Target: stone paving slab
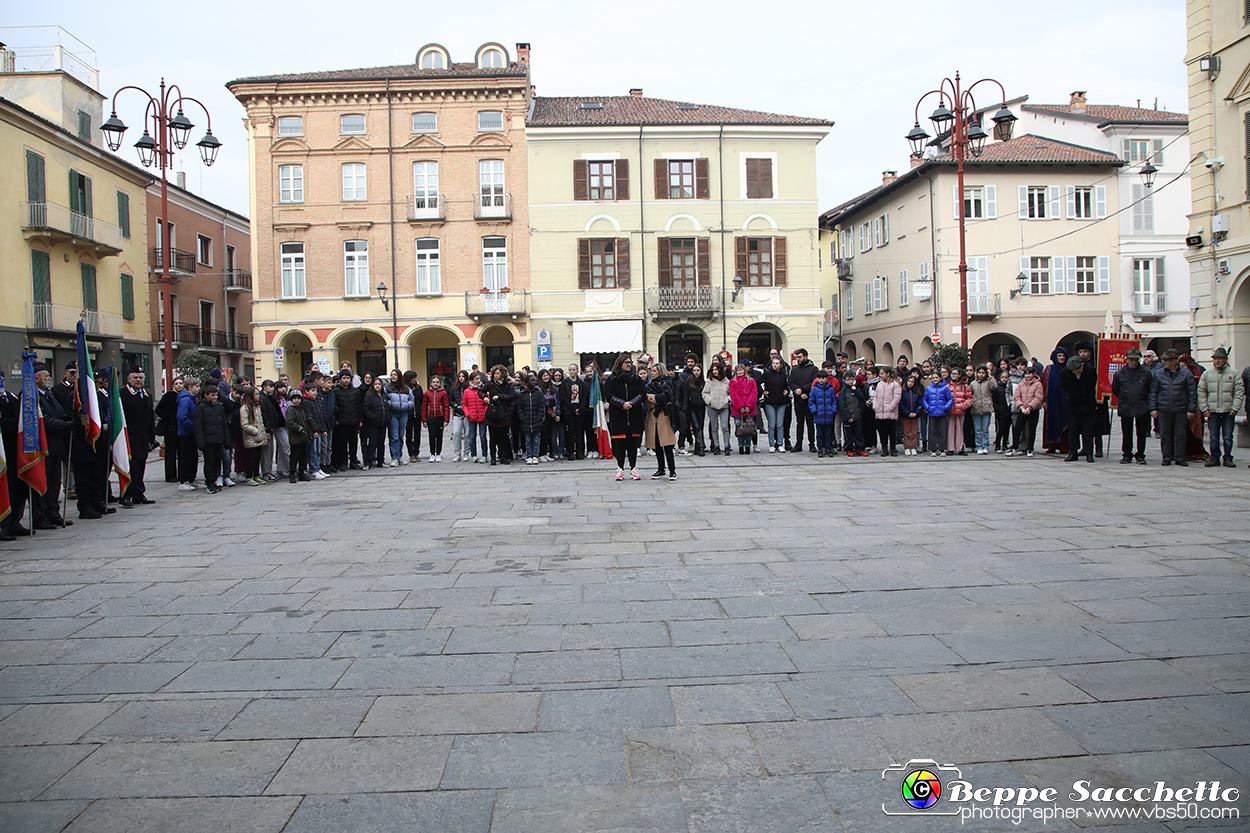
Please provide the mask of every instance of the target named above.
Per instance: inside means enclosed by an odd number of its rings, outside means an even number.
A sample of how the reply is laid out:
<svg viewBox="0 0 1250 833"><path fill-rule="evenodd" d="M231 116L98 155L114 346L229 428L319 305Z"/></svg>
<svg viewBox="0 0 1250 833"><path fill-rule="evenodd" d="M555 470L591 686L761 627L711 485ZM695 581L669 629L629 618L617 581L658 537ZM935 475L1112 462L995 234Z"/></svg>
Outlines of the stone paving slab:
<svg viewBox="0 0 1250 833"><path fill-rule="evenodd" d="M1250 545L1246 544L1246 471L1066 465L1054 458L818 461L805 454L681 460L678 483L614 483L606 466L591 462L503 470L457 465L389 469L262 491L229 490L213 497L149 483L157 505L0 546L0 830L93 832L242 828L259 833L302 831L879 831L1101 829L1095 824L887 819L880 805L901 800L881 771L920 756L954 764L977 785L1066 787L1077 776L1117 786L1217 779L1250 795ZM1228 822L1142 821L1109 826L1123 833L1237 828ZM761 499L789 491L802 478L803 502ZM535 504L530 497L567 497L567 503ZM192 518L204 535L183 534Z"/></svg>

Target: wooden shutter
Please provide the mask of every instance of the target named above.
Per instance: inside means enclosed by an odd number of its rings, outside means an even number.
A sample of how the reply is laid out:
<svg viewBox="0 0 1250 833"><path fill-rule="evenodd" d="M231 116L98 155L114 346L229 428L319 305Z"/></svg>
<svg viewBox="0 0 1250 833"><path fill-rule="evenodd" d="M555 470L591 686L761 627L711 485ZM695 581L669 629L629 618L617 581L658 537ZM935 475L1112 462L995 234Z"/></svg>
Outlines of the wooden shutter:
<svg viewBox="0 0 1250 833"><path fill-rule="evenodd" d="M701 287L709 287L711 284L710 271L710 239L706 237L700 237L696 239L696 255L697 285Z"/></svg>
<svg viewBox="0 0 1250 833"><path fill-rule="evenodd" d="M72 212L80 212L79 201L79 174L71 168L69 171L69 207ZM1250 128L1248 128L1248 135L1250 135Z"/></svg>
<svg viewBox="0 0 1250 833"><path fill-rule="evenodd" d="M1108 294L1111 292L1110 279L1110 256L1098 256L1097 291L1102 294ZM1161 265L1162 259L1159 260Z"/></svg>
<svg viewBox="0 0 1250 833"><path fill-rule="evenodd" d="M888 213L881 216L882 230L882 245L885 245L889 243L889 228Z"/></svg>
<svg viewBox="0 0 1250 833"><path fill-rule="evenodd" d="M27 172L27 201L31 203L46 203L45 161L44 157L29 150L26 152Z"/></svg>
<svg viewBox="0 0 1250 833"><path fill-rule="evenodd" d="M588 164L587 160L574 160L573 165L573 196L574 200L588 200Z"/></svg>
<svg viewBox="0 0 1250 833"><path fill-rule="evenodd" d="M1061 218L1062 214L1060 205L1061 201L1061 191L1060 186L1055 185L1053 186L1048 186L1048 219L1056 220Z"/></svg>
<svg viewBox="0 0 1250 833"><path fill-rule="evenodd" d="M1131 143L1129 139L1126 138L1122 140L1122 158L1127 163L1132 161L1131 156L1132 152Z"/></svg>
<svg viewBox="0 0 1250 833"><path fill-rule="evenodd" d="M1065 259L1063 256L1053 256L1050 258L1051 270L1051 290L1052 294L1067 294L1068 287L1066 282Z"/></svg>
<svg viewBox="0 0 1250 833"><path fill-rule="evenodd" d="M123 238L129 239L131 236L129 195L122 191L117 191L118 211L118 224Z"/></svg>
<svg viewBox="0 0 1250 833"><path fill-rule="evenodd" d="M1095 187L1095 192L1094 196L1095 200L1095 219L1104 219L1107 215L1107 190L1106 186L1100 185Z"/></svg>
<svg viewBox="0 0 1250 833"><path fill-rule="evenodd" d="M1164 143L1162 139L1154 139L1152 142L1152 164L1160 168L1163 166L1163 151Z"/></svg>
<svg viewBox="0 0 1250 833"><path fill-rule="evenodd" d="M135 318L134 303L134 293L133 276L126 273L120 273L121 303L122 319L133 321Z"/></svg>
<svg viewBox="0 0 1250 833"><path fill-rule="evenodd" d="M95 265L83 263L81 266L81 276L83 303L83 308L87 310L98 310L96 271Z"/></svg>
<svg viewBox="0 0 1250 833"><path fill-rule="evenodd" d="M578 240L578 288L584 290L590 288L591 258L590 248L591 242L589 239L583 238Z"/></svg>
<svg viewBox="0 0 1250 833"><path fill-rule="evenodd" d="M696 199L710 199L709 180L709 167L707 158L698 158L694 160L695 176L695 195Z"/></svg>
<svg viewBox="0 0 1250 833"><path fill-rule="evenodd" d="M1247 161L1246 165L1247 189L1246 191L1247 199L1250 199L1250 111L1247 111L1244 117L1245 125L1245 157ZM1250 17L1250 6L1247 10ZM1250 0L1246 1L1250 4Z"/></svg>
<svg viewBox="0 0 1250 833"><path fill-rule="evenodd" d="M1022 289L1022 294L1031 294L1031 280L1030 269L1031 265L1029 256L1020 256L1020 272L1025 275L1026 279Z"/></svg>
<svg viewBox="0 0 1250 833"><path fill-rule="evenodd" d="M50 257L48 253L35 249L31 249L33 304L44 305L52 303L50 268Z"/></svg>
<svg viewBox="0 0 1250 833"><path fill-rule="evenodd" d="M1161 257L1156 259L1155 264L1155 284L1154 289L1157 294L1162 295L1166 293L1165 269L1166 259ZM1108 281L1108 292L1109 290L1109 279Z"/></svg>
<svg viewBox="0 0 1250 833"><path fill-rule="evenodd" d="M746 171L746 192L745 197L749 199L760 198L759 167L760 159L749 158L745 161Z"/></svg>
<svg viewBox="0 0 1250 833"><path fill-rule="evenodd" d="M1028 187L1021 184L1018 188L1018 219L1028 219Z"/></svg>
<svg viewBox="0 0 1250 833"><path fill-rule="evenodd" d="M773 249L773 286L778 287L787 287L787 237L774 237L772 241Z"/></svg>
<svg viewBox="0 0 1250 833"><path fill-rule="evenodd" d="M1067 219L1073 219L1076 214L1075 186L1071 185L1064 186L1066 194L1065 207L1066 211L1065 215Z"/></svg>
<svg viewBox="0 0 1250 833"><path fill-rule="evenodd" d="M1066 288L1068 294L1078 294L1079 288L1078 283L1077 264L1077 260L1076 256L1067 256L1065 261L1066 277Z"/></svg>
<svg viewBox="0 0 1250 833"><path fill-rule="evenodd" d="M655 193L655 199L669 199L668 182L668 161L662 158L654 159Z"/></svg>
<svg viewBox="0 0 1250 833"><path fill-rule="evenodd" d="M616 246L617 288L622 289L630 289L630 238L617 238Z"/></svg>
<svg viewBox="0 0 1250 833"><path fill-rule="evenodd" d="M619 201L630 199L629 192L629 169L628 160L624 159L619 159L614 162L615 194L615 199Z"/></svg>
<svg viewBox="0 0 1250 833"><path fill-rule="evenodd" d="M658 285L661 287L671 287L671 265L670 240L667 238L657 238L658 262Z"/></svg>
<svg viewBox="0 0 1250 833"><path fill-rule="evenodd" d="M881 230L881 218L879 217L874 219L872 223L873 227L873 231L872 232L874 244L877 248L882 245Z"/></svg>
<svg viewBox="0 0 1250 833"><path fill-rule="evenodd" d="M735 276L741 278L743 284L745 285L748 280L749 273L748 254L748 240L744 237L735 237Z"/></svg>
<svg viewBox="0 0 1250 833"><path fill-rule="evenodd" d="M772 160L771 158L759 159L760 171L759 170L760 189L760 197L770 199L774 194Z"/></svg>
<svg viewBox="0 0 1250 833"><path fill-rule="evenodd" d="M988 185L984 187L985 201L985 216L989 219L997 219L997 202L996 185Z"/></svg>

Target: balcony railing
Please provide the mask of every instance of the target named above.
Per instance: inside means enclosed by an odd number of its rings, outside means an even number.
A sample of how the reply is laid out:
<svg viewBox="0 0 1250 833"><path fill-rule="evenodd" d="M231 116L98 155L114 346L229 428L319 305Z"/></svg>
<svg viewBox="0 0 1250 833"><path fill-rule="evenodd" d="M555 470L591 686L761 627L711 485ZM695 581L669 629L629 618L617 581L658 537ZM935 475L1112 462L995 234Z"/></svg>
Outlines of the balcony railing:
<svg viewBox="0 0 1250 833"><path fill-rule="evenodd" d="M82 319L87 332L95 335L122 336L123 318L119 315L60 305L27 303L27 327L32 330L72 333L76 331L78 321Z"/></svg>
<svg viewBox="0 0 1250 833"><path fill-rule="evenodd" d="M523 315L527 313L527 292L522 289L513 289L506 292L477 292L465 291L465 313L469 316L498 315Z"/></svg>
<svg viewBox="0 0 1250 833"><path fill-rule="evenodd" d="M198 327L194 325L180 322L174 322L173 329L174 342L179 343L195 345L199 344L200 336ZM165 339L165 322L160 320L157 324L157 336L159 341L163 342Z"/></svg>
<svg viewBox="0 0 1250 833"><path fill-rule="evenodd" d="M238 269L226 270L226 289L229 291L252 291L252 272Z"/></svg>
<svg viewBox="0 0 1250 833"><path fill-rule="evenodd" d="M499 219L510 220L512 216L511 193L503 194L481 194L475 202L474 207L474 213L475 219L484 220Z"/></svg>
<svg viewBox="0 0 1250 833"><path fill-rule="evenodd" d="M853 275L853 259L844 259L835 260L837 271L837 276L839 280L851 280Z"/></svg>
<svg viewBox="0 0 1250 833"><path fill-rule="evenodd" d="M978 317L997 318L1001 313L1001 293L968 293L968 317Z"/></svg>
<svg viewBox="0 0 1250 833"><path fill-rule="evenodd" d="M649 287L647 291L647 307L652 315L705 315L721 309L721 301L719 290L712 287L681 288L675 287Z"/></svg>
<svg viewBox="0 0 1250 833"><path fill-rule="evenodd" d="M249 350L249 339L248 334L236 331L227 333L227 341L228 349L233 351L246 352Z"/></svg>
<svg viewBox="0 0 1250 833"><path fill-rule="evenodd" d="M101 254L116 254L121 251L123 240L120 227L72 210L66 206L49 202L23 202L22 206L23 216L23 230L78 242L91 244L101 250Z"/></svg>
<svg viewBox="0 0 1250 833"><path fill-rule="evenodd" d="M171 270L186 273L196 273L196 259L194 253L174 248L171 251ZM155 247L153 251L153 268L158 271L163 270L163 254L162 247Z"/></svg>
<svg viewBox="0 0 1250 833"><path fill-rule="evenodd" d="M827 341L833 338L837 335L837 323L824 320L822 328L822 335L824 340Z"/></svg>
<svg viewBox="0 0 1250 833"><path fill-rule="evenodd" d="M411 195L407 197L407 217L409 222L432 221L442 221L446 219L445 196L440 194L434 195Z"/></svg>
<svg viewBox="0 0 1250 833"><path fill-rule="evenodd" d="M1163 292L1134 292L1134 315L1143 318L1160 318L1168 315L1167 294Z"/></svg>

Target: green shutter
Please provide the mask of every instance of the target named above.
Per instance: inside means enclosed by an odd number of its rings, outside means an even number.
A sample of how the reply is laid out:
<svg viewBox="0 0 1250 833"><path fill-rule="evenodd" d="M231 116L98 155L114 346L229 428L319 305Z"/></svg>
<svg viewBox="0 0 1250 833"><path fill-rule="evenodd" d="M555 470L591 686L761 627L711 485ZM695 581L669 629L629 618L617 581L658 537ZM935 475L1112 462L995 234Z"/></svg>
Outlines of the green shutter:
<svg viewBox="0 0 1250 833"><path fill-rule="evenodd" d="M52 303L50 270L50 255L46 252L32 249L31 253L32 273L32 300L35 305L48 305Z"/></svg>
<svg viewBox="0 0 1250 833"><path fill-rule="evenodd" d="M80 175L83 184L84 198L84 204L80 209L81 213L88 217L93 217L92 183L90 178L84 175Z"/></svg>
<svg viewBox="0 0 1250 833"><path fill-rule="evenodd" d="M69 171L69 199L70 203L69 207L72 212L80 212L79 201L79 179L80 175L71 168Z"/></svg>
<svg viewBox="0 0 1250 833"><path fill-rule="evenodd" d="M118 211L118 224L123 238L130 239L131 235L130 218L130 208L129 195L122 191L117 191Z"/></svg>
<svg viewBox="0 0 1250 833"><path fill-rule="evenodd" d="M125 273L120 273L121 293L121 301L122 315L123 319L132 321L135 319L134 304L134 289L133 276Z"/></svg>
<svg viewBox="0 0 1250 833"><path fill-rule="evenodd" d="M83 309L95 311L98 310L96 268L94 265L83 263L81 265Z"/></svg>
<svg viewBox="0 0 1250 833"><path fill-rule="evenodd" d="M46 203L45 171L45 160L41 155L28 150L26 154L27 168L27 201L31 203Z"/></svg>

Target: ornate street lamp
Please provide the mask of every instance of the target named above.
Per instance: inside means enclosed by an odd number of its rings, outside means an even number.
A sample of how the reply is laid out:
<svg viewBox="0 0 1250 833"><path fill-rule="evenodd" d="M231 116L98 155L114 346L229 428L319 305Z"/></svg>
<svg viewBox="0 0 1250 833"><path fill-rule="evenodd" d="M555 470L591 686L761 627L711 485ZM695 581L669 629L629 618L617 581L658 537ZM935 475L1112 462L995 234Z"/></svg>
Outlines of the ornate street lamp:
<svg viewBox="0 0 1250 833"><path fill-rule="evenodd" d="M1152 189L1158 170L1148 159L1140 171L1143 182L1146 189Z"/></svg>
<svg viewBox="0 0 1250 833"><path fill-rule="evenodd" d="M384 281L380 281L376 288L379 299L385 308L383 309L391 312L393 321L392 330L392 336L394 359L394 369L399 370L398 337L397 312L397 302L391 305L386 296L388 289ZM396 300L393 291L391 300Z"/></svg>

